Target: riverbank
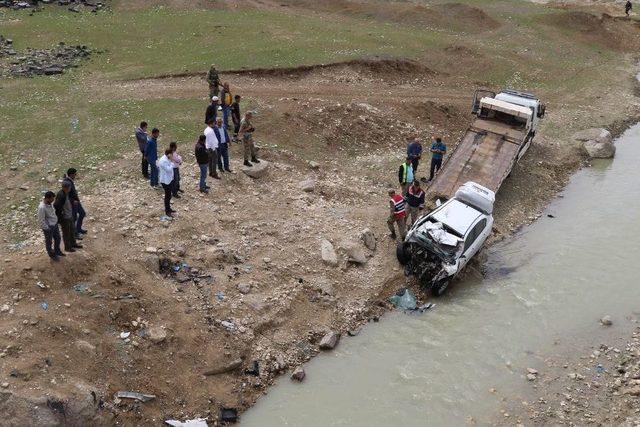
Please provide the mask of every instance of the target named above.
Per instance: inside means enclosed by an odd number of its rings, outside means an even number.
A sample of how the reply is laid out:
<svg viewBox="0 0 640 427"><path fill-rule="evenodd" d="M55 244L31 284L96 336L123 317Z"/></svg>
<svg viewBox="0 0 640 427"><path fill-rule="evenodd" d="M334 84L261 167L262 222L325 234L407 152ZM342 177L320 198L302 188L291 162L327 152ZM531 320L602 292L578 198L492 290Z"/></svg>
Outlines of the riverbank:
<svg viewBox="0 0 640 427"><path fill-rule="evenodd" d="M472 14L485 23L484 12L499 18L503 31L518 38L525 50L514 51L499 32L460 39L438 31L425 31L413 59L358 60L335 66L221 75L246 99L243 110L256 109L256 137L270 169L261 179L251 179L240 171L241 146L231 144L233 173L213 182L210 196L198 194L191 147L204 111L206 86L200 77L170 77L183 69L170 63L130 62L134 48L121 39L122 47L86 66L90 69L55 80L4 80L8 107L2 106L14 151L8 152L3 144L4 182L22 183L3 187L9 203L1 224L20 240L6 239L2 251L2 330L4 402L7 414L44 425L59 422L61 404L68 422L150 425L167 418L218 417L221 406L244 411L269 389L275 379L318 354L318 342L328 331L351 332L387 313L386 298L405 282L394 256L395 243L386 238L386 192L403 157L406 137L418 134L425 142L437 135L456 142L468 124L470 95L479 86L515 85L531 89L548 104L548 115L533 146L499 193L494 240L509 235L534 219L584 161L578 145L569 139L574 131L615 122L633 111L635 99L624 95L631 88L631 59L574 40L559 32L557 23L540 22L540 10L522 6L515 23L506 18L513 13L497 2L481 13L471 7ZM89 214L84 252L69 255L61 264L49 264L31 216L40 188L53 187L67 164L59 162L66 149L81 168L79 187ZM178 217L172 222L161 220L161 194L150 189L138 175L138 156L133 142L132 127L143 118L162 129L161 145L176 138L186 161L181 172L186 194L174 204ZM404 31L388 34L390 26L360 21L357 14L330 18L348 50L367 49L373 55L380 45L391 51L406 37ZM535 32L542 24L564 55L559 62L547 48L553 45L521 31L523 25ZM325 265L320 258L320 241L330 240L338 253L338 266ZM142 403L113 397L119 390L153 394L156 399ZM171 22L189 29L201 13L179 12ZM187 64L199 57L172 39L171 49ZM31 137L48 124L51 142L44 150ZM302 29L277 20L280 38L294 37ZM139 23L167 17L163 9L132 16ZM44 111L22 93L37 93L40 104L55 101L61 108ZM368 227L376 238L376 249L364 248L360 235ZM271 55L250 45L248 57L259 64ZM366 259L361 265L346 259L355 246ZM20 21L28 18L19 16L11 23L23 37L31 37ZM126 16L104 18L126 31ZM373 30L379 41L368 44L359 40ZM99 33L106 24L81 16ZM164 259L180 271L159 270ZM32 123L21 116L33 113L42 119ZM256 23L276 18L255 13ZM323 47L312 57L319 60L327 55ZM155 70L165 78L147 79ZM603 94L600 81L606 81L610 89ZM364 34L347 34L361 25ZM586 83L578 95L571 87ZM528 56L534 51L543 53L543 59ZM55 22L36 16L40 24ZM69 125L79 116L77 129ZM317 25L317 16L305 17Z"/></svg>

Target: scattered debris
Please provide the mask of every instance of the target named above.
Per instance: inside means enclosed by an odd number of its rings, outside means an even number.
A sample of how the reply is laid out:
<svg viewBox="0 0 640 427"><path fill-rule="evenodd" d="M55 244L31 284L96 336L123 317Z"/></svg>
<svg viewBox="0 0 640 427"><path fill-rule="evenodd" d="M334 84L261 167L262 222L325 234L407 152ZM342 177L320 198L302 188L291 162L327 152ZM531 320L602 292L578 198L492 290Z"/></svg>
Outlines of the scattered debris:
<svg viewBox="0 0 640 427"><path fill-rule="evenodd" d="M133 399L145 403L155 399L156 397L155 395L145 394L136 392L126 391L120 391L115 394L115 398L120 399Z"/></svg>
<svg viewBox="0 0 640 427"><path fill-rule="evenodd" d="M165 420L165 424L175 427L208 427L207 423L206 418L196 418L189 420L184 421L170 420Z"/></svg>
<svg viewBox="0 0 640 427"><path fill-rule="evenodd" d="M236 409L232 408L221 408L220 413L220 421L226 423L233 423L237 422L238 418L238 414Z"/></svg>
<svg viewBox="0 0 640 427"><path fill-rule="evenodd" d="M391 302L396 308L408 310L413 310L417 308L417 302L416 298L412 292L407 288L402 288L394 295L389 298L389 302Z"/></svg>
<svg viewBox="0 0 640 427"><path fill-rule="evenodd" d="M239 368L242 364L242 359L238 358L226 363L224 363L219 366L214 367L204 372L203 375L208 376L212 376L230 372L235 370Z"/></svg>
<svg viewBox="0 0 640 427"><path fill-rule="evenodd" d="M249 375L258 377L260 374L259 366L259 362L256 360L252 362L252 367L244 371L245 375Z"/></svg>

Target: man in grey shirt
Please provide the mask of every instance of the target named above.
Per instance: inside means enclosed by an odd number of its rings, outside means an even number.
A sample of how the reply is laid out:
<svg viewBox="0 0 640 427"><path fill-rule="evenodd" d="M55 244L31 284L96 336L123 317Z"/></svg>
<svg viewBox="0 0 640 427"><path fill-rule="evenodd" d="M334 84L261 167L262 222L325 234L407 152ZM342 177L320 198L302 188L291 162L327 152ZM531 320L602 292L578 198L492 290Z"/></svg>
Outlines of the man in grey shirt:
<svg viewBox="0 0 640 427"><path fill-rule="evenodd" d="M60 249L61 238L58 226L58 220L54 208L52 204L55 198L55 194L51 191L47 191L44 196L38 207L37 212L38 223L43 231L45 238L45 245L47 253L52 260L57 261L59 256L66 256Z"/></svg>
<svg viewBox="0 0 640 427"><path fill-rule="evenodd" d="M62 236L66 252L75 252L75 250L83 247L77 244L75 237L73 216L71 200L69 194L71 190L71 183L66 180L62 182L61 189L57 194L53 204L62 232Z"/></svg>

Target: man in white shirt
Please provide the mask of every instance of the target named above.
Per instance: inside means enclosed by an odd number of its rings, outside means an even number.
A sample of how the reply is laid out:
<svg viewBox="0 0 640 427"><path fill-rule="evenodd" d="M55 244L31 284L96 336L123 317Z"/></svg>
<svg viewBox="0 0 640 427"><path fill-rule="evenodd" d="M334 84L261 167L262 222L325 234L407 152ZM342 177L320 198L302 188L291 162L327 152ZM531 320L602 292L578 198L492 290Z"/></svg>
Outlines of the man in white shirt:
<svg viewBox="0 0 640 427"><path fill-rule="evenodd" d="M171 207L170 203L172 194L174 175L174 171L172 159L173 153L171 149L166 149L164 155L158 160L157 164L159 171L159 181L164 190L164 198L165 214L170 217L175 212Z"/></svg>
<svg viewBox="0 0 640 427"><path fill-rule="evenodd" d="M51 191L47 191L39 205L37 211L37 216L39 224L44 233L46 250L49 256L52 260L57 261L59 256L66 256L60 249L61 237L58 225L58 220L54 208L52 204L55 198L55 194Z"/></svg>
<svg viewBox="0 0 640 427"><path fill-rule="evenodd" d="M209 175L216 179L221 179L217 172L218 158L218 151L219 141L217 137L213 128L214 124L214 119L209 119L206 127L203 133L206 138L205 145L209 154Z"/></svg>

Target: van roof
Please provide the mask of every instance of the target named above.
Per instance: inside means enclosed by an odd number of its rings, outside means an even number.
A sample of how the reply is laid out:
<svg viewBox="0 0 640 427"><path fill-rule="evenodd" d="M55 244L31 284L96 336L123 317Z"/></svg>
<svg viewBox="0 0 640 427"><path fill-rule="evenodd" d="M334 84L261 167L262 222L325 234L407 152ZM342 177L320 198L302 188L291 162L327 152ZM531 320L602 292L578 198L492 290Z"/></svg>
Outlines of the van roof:
<svg viewBox="0 0 640 427"><path fill-rule="evenodd" d="M474 208L463 203L455 199L451 199L434 212L431 217L438 222L441 222L462 236L464 236L473 223L483 214Z"/></svg>

